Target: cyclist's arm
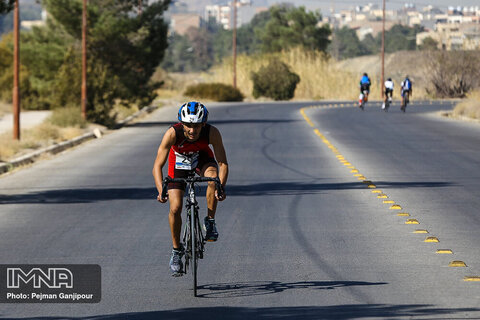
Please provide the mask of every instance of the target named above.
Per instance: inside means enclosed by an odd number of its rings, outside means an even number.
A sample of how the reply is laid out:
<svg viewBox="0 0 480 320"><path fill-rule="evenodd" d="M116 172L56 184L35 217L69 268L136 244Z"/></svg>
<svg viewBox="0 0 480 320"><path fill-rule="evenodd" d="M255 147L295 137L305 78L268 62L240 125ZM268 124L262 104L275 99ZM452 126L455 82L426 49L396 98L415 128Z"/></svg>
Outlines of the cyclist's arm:
<svg viewBox="0 0 480 320"><path fill-rule="evenodd" d="M225 186L228 178L228 165L226 153L223 143L221 135L219 131L216 127L212 126L210 130L210 143L213 147L214 152L216 160L219 166L219 170L218 175L221 183L223 187Z"/></svg>
<svg viewBox="0 0 480 320"><path fill-rule="evenodd" d="M166 199L160 199L162 192L163 188L162 184L163 176L162 170L167 160L169 153L170 149L175 142L176 138L174 127L170 127L164 135L161 143L158 149L152 172L159 195L158 199L161 203L166 202Z"/></svg>

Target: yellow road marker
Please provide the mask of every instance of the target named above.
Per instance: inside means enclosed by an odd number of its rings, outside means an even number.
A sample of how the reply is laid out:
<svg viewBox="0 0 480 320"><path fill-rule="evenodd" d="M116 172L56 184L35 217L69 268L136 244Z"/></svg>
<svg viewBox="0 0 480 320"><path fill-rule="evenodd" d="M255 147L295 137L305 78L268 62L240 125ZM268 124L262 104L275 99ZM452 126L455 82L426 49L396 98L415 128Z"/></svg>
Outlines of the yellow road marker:
<svg viewBox="0 0 480 320"><path fill-rule="evenodd" d="M403 213L398 213L397 216L408 217L411 215L409 213L401 212Z"/></svg>
<svg viewBox="0 0 480 320"><path fill-rule="evenodd" d="M396 202L393 200L383 200L383 203L388 204L393 204Z"/></svg>
<svg viewBox="0 0 480 320"><path fill-rule="evenodd" d="M355 167L353 166L348 166L347 168L351 169L355 169Z"/></svg>
<svg viewBox="0 0 480 320"><path fill-rule="evenodd" d="M367 178L364 176L358 176L357 179L360 180L364 180Z"/></svg>
<svg viewBox="0 0 480 320"><path fill-rule="evenodd" d="M394 210L400 210L403 208L399 205L395 204L396 205L392 205L389 209Z"/></svg>
<svg viewBox="0 0 480 320"><path fill-rule="evenodd" d="M302 108L300 111L307 123L312 127L314 127L314 124L313 123L308 117L305 113L304 109Z"/></svg>
<svg viewBox="0 0 480 320"><path fill-rule="evenodd" d="M439 249L435 252L438 254L453 254L453 251L449 249Z"/></svg>
<svg viewBox="0 0 480 320"><path fill-rule="evenodd" d="M372 184L370 184L366 187L370 188L374 188L372 189L376 188L376 185Z"/></svg>
<svg viewBox="0 0 480 320"><path fill-rule="evenodd" d="M429 232L427 230L423 229L417 229L412 233L421 234L428 234Z"/></svg>
<svg viewBox="0 0 480 320"><path fill-rule="evenodd" d="M464 279L464 281L480 281L480 276L465 276Z"/></svg>
<svg viewBox="0 0 480 320"><path fill-rule="evenodd" d="M364 176L362 174L358 173L353 175L357 177Z"/></svg>
<svg viewBox="0 0 480 320"><path fill-rule="evenodd" d="M407 219L405 223L406 224L419 224L418 220L416 219Z"/></svg>
<svg viewBox="0 0 480 320"><path fill-rule="evenodd" d="M439 241L440 240L436 237L428 237L423 241L425 242L438 243Z"/></svg>
<svg viewBox="0 0 480 320"><path fill-rule="evenodd" d="M377 189L378 190L372 190L371 192L376 194L380 194L383 192L381 190Z"/></svg>
<svg viewBox="0 0 480 320"><path fill-rule="evenodd" d="M466 267L468 266L464 263L466 262L460 261L453 261L449 263L449 267Z"/></svg>
<svg viewBox="0 0 480 320"><path fill-rule="evenodd" d="M372 181L368 180L364 180L363 183L368 184L372 184Z"/></svg>
<svg viewBox="0 0 480 320"><path fill-rule="evenodd" d="M344 163L343 164L343 165L348 166L352 165L350 164L352 163L346 162Z"/></svg>
<svg viewBox="0 0 480 320"><path fill-rule="evenodd" d="M378 197L376 198L384 199L389 197L385 194L380 194L376 196Z"/></svg>
<svg viewBox="0 0 480 320"><path fill-rule="evenodd" d="M353 173L357 173L360 172L356 169L353 169L349 172Z"/></svg>

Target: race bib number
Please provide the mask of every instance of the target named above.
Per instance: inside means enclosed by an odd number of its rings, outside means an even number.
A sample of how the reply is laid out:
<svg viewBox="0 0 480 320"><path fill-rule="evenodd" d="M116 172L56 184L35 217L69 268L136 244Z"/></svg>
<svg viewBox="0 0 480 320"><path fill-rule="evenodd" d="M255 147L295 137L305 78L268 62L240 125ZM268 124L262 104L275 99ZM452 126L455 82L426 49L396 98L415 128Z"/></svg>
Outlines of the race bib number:
<svg viewBox="0 0 480 320"><path fill-rule="evenodd" d="M198 158L199 154L198 153L194 153L190 155L188 155L182 154L175 152L176 159L175 164L175 169L184 170L193 170L197 167L198 163Z"/></svg>

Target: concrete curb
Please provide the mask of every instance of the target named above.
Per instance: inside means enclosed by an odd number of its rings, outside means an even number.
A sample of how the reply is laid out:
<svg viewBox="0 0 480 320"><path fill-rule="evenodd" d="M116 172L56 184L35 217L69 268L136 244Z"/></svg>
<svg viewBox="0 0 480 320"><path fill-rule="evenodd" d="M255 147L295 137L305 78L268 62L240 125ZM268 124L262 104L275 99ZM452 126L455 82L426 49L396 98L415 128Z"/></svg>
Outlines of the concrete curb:
<svg viewBox="0 0 480 320"><path fill-rule="evenodd" d="M45 154L49 154L54 155L68 149L83 143L92 139L101 137L101 131L97 132L93 131L93 132L83 134L70 140L55 144L26 155L20 157L12 160L13 161L2 163L0 165L0 175L20 166L32 163L36 160L41 156ZM133 120L141 115L152 112L159 107L153 106L147 106L138 111L115 125L113 129L119 129L123 127Z"/></svg>

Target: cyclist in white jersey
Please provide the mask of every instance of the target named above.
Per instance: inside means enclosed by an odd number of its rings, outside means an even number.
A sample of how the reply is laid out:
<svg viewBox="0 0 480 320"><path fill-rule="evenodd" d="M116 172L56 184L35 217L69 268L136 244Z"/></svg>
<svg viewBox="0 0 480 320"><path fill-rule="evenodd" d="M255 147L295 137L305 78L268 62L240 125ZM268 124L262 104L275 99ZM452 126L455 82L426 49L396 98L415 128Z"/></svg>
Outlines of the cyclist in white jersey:
<svg viewBox="0 0 480 320"><path fill-rule="evenodd" d="M394 83L391 78L388 78L386 82L385 80L384 86L385 84L385 99L382 105L382 109L385 109L385 106L388 98L390 103L392 102L394 86Z"/></svg>

